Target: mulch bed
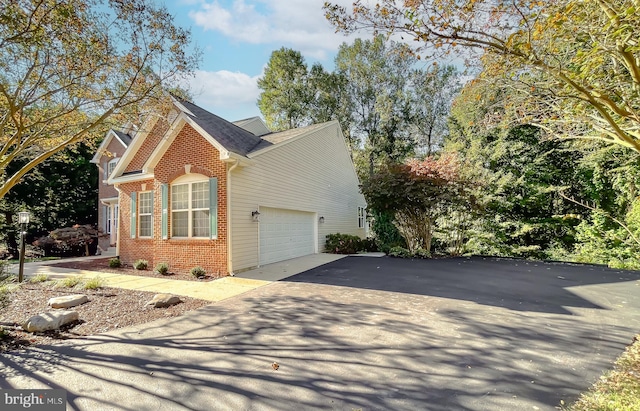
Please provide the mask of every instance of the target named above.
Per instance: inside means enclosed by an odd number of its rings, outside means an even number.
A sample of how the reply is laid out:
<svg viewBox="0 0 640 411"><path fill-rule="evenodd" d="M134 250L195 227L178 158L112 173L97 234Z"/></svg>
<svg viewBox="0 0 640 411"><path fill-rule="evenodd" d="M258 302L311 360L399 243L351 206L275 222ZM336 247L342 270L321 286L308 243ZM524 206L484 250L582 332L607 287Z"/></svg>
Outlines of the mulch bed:
<svg viewBox="0 0 640 411"><path fill-rule="evenodd" d="M140 324L162 318L174 317L210 304L210 302L181 296L182 303L166 308L154 308L144 305L156 294L151 292L128 290L113 288L103 288L95 290L56 288L53 281L42 283L23 283L11 293L11 303L4 309L0 310L0 325L4 330L4 335L0 334L0 352L23 349L36 345L60 343L65 340L97 334L121 328ZM78 312L80 320L55 331L39 333L28 333L21 328L22 323L34 315L51 311L47 304L50 298L72 294L87 294L89 302L69 309Z"/></svg>
<svg viewBox="0 0 640 411"><path fill-rule="evenodd" d="M174 280L199 281L211 281L220 277L210 275L200 278L196 278L188 272L177 271L168 273L167 275L160 274L154 271L152 267L147 270L137 270L130 266L125 265L119 268L113 268L109 267L109 260L112 258L100 258L98 259L92 259L81 261L63 261L59 263L51 264L49 266L101 272L151 277L171 279Z"/></svg>

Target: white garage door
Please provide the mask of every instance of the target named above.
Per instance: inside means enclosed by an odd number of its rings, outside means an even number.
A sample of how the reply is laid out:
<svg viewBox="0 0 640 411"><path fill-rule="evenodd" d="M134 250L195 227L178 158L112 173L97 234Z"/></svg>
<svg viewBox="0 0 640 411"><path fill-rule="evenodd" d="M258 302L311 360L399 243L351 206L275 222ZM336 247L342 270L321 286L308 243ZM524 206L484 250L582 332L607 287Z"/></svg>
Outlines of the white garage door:
<svg viewBox="0 0 640 411"><path fill-rule="evenodd" d="M262 265L315 253L315 249L314 232L315 214L306 212L260 207L260 265Z"/></svg>

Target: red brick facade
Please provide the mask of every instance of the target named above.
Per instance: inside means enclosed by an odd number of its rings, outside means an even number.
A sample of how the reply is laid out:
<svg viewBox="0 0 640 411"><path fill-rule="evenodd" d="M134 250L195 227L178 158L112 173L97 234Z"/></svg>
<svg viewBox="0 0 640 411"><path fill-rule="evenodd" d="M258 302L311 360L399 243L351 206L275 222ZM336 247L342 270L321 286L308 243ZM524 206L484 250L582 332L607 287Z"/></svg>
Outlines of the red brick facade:
<svg viewBox="0 0 640 411"><path fill-rule="evenodd" d="M120 257L124 264L130 264L139 259L149 260L150 268L161 262L168 263L171 269L188 270L196 266L201 266L210 274L226 275L228 271L227 266L227 165L219 159L220 153L196 131L186 124L162 157L154 171L154 179L144 181L120 184ZM177 178L186 174L185 165L190 165L189 173L218 178L218 230L216 239L171 239L171 200L168 205L169 227L168 226L169 239L162 239L162 224L161 217L162 209L161 184L169 184L169 200L171 196L171 183ZM131 238L131 192L153 190L153 238ZM154 133L163 132L167 129L160 127L147 137L150 141L142 144L141 149L129 164L134 164L140 169L155 148L151 143L158 144L162 139Z"/></svg>
<svg viewBox="0 0 640 411"><path fill-rule="evenodd" d="M143 166L151 155L163 137L169 126L167 122L163 120L158 120L143 142L136 155L127 166L125 172L136 171L141 170Z"/></svg>

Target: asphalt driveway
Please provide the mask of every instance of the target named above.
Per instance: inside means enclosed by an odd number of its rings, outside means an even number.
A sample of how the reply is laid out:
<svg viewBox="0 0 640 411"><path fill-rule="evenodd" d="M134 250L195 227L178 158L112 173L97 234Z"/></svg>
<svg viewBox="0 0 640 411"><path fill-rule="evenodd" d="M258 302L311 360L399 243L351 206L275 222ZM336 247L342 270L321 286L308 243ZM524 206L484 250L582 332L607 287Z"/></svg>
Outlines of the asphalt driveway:
<svg viewBox="0 0 640 411"><path fill-rule="evenodd" d="M212 305L182 318L156 322L54 347L47 347L1 356L0 388L63 388L68 390L69 409L96 410L115 409L138 410L295 410L318 409L361 410L545 410L573 400L608 368L640 329L640 274L600 267L475 258L417 261L382 258L349 257ZM271 368L274 361L280 365L278 370Z"/></svg>

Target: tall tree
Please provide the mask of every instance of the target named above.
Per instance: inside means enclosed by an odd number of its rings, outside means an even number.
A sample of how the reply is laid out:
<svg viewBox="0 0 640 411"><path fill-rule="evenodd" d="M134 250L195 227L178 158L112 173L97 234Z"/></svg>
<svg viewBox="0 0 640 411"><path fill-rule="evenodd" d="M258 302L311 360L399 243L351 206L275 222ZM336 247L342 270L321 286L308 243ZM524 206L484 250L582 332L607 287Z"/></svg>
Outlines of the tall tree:
<svg viewBox="0 0 640 411"><path fill-rule="evenodd" d="M460 50L470 61L479 56L483 59L485 75L507 83L519 91L510 95L513 99L511 113L530 124L534 124L557 136L598 139L624 146L640 152L640 33L640 17L637 0L606 1L560 0L556 1L512 0L412 0L399 3L393 0L380 0L374 7L357 0L351 10L327 2L324 7L328 18L339 29L347 32L362 29L400 33L414 37L418 46L415 52L435 56Z"/></svg>
<svg viewBox="0 0 640 411"><path fill-rule="evenodd" d="M456 68L451 65L436 65L426 70L414 70L411 75L410 82L413 91L412 114L411 124L418 148L429 156L440 146L448 133L447 119L452 102L460 89L459 74Z"/></svg>
<svg viewBox="0 0 640 411"><path fill-rule="evenodd" d="M165 100L165 90L173 86L196 67L198 56L188 50L190 39L189 31L177 27L168 11L151 0L1 0L0 10L0 199L21 180L25 174L70 145L103 136L111 122L120 123L119 115L138 113ZM10 166L16 162L25 161L22 167L9 173Z"/></svg>
<svg viewBox="0 0 640 411"><path fill-rule="evenodd" d="M437 158L428 157L421 161L413 159L405 163L388 164L380 169L362 185L362 190L370 207L378 213L388 212L394 216L394 223L406 241L410 251L415 252L421 249L431 255L432 238L438 217L462 206L469 212L474 200L470 189L472 184L459 173L459 162L454 153Z"/></svg>
<svg viewBox="0 0 640 411"><path fill-rule="evenodd" d="M450 117L450 134L445 142L444 151L460 153L466 161L464 171L483 184L477 194L485 213L477 219L468 234L467 251L480 254L562 259L572 259L575 255L573 249L578 243L585 242L585 237L579 238L576 228L590 226L591 210L565 199L572 198L579 202L592 205L623 221L633 199L638 172L629 163L623 172L620 162L624 148L593 141L575 140L565 141L539 137L543 130L531 125L495 124L493 118L502 117L508 97L507 91L494 88L492 84L479 79L466 84L462 92L455 100ZM620 158L616 161L607 153L612 151ZM608 224L609 229L614 222L610 220ZM628 190L626 195L619 189Z"/></svg>
<svg viewBox="0 0 640 411"><path fill-rule="evenodd" d="M355 144L364 146L370 175L373 175L377 164L384 159L402 160L414 147L408 130L411 102L407 81L413 61L405 46L393 42L387 43L381 35L372 40L356 39L352 45L342 44L336 57L336 71L347 80L347 91L351 107L351 124L350 135Z"/></svg>
<svg viewBox="0 0 640 411"><path fill-rule="evenodd" d="M308 110L314 93L308 88L308 68L300 52L284 47L272 52L263 77L258 80L258 86L262 91L257 101L258 106L265 118L267 124L272 130L277 131L285 130L309 124Z"/></svg>
<svg viewBox="0 0 640 411"><path fill-rule="evenodd" d="M320 63L315 63L311 68L308 77L308 85L313 94L309 110L309 114L310 120L314 123L319 123L334 120L338 120L345 131L348 131L351 117L351 105L347 91L347 78L342 74L335 72L327 72Z"/></svg>
<svg viewBox="0 0 640 411"><path fill-rule="evenodd" d="M41 164L25 176L4 198L0 199L0 240L5 241L10 252L16 256L18 231L14 220L18 212L27 209L32 214L28 230L30 234L28 237L45 235L51 230L77 224L94 224L97 219L97 169L90 161L96 149L95 144L80 144L72 150L64 150ZM24 165L24 161L13 163L10 167L18 169Z"/></svg>

